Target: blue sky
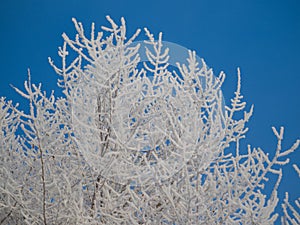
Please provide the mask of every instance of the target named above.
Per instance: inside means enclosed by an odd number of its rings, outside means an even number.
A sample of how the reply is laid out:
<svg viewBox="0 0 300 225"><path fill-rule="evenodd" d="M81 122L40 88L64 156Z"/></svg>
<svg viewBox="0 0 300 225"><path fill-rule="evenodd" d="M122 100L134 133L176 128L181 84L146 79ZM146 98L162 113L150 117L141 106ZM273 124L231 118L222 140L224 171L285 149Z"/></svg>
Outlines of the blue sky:
<svg viewBox="0 0 300 225"><path fill-rule="evenodd" d="M289 147L295 139L300 138L300 102L299 97L300 73L298 67L300 63L300 3L296 0L254 0L250 1L234 0L221 1L207 0L163 1L156 0L144 1L116 0L112 1L92 0L53 0L49 1L41 0L0 0L0 64L1 68L0 77L0 96L4 96L17 102L24 103L23 99L16 94L8 84L22 88L24 81L27 77L27 68L31 68L32 80L37 83L42 82L45 90L49 91L56 88L57 77L48 63L47 57L50 56L58 63L57 49L62 43L61 33L65 32L71 36L75 33L71 18L75 17L87 27L94 21L98 28L102 25L109 25L104 16L109 15L117 22L121 16L125 17L129 36L134 33L135 29L147 26L155 35L162 30L164 40L176 43L196 51L199 56L204 58L207 64L218 74L222 69L227 75L223 90L227 105L233 94L237 82L236 68L240 66L242 74L242 91L249 105L254 104L254 114L249 124L250 130L244 144L250 143L255 147L260 146L272 155L276 146L276 140L271 131L271 126L285 126L285 136L284 147ZM279 191L282 198L284 191L289 191L292 199L300 195L300 181L290 165L284 167L284 177ZM300 164L300 150L290 156L292 163Z"/></svg>

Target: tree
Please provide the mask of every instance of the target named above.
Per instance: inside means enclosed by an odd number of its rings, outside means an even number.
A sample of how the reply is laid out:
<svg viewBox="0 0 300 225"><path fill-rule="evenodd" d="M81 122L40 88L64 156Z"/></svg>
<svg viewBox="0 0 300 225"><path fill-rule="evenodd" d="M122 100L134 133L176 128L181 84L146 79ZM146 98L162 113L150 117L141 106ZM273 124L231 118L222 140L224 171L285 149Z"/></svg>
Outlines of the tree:
<svg viewBox="0 0 300 225"><path fill-rule="evenodd" d="M111 28L102 27L103 31L96 34L92 23L90 38L86 37L82 24L73 20L78 33L73 41L63 33L64 43L58 53L62 60L61 69L49 58L51 65L59 76L58 85L62 88L64 96L57 98L52 91L49 95L42 91L41 85L31 84L30 75L24 85L25 91L13 88L29 102L29 113L24 112L11 102L1 98L0 117L1 124L0 217L1 224L185 224L272 224L278 218L274 211L278 202L277 191L282 175L281 166L288 163L286 156L298 148L300 139L288 150L281 150L284 129L272 129L278 141L275 157L271 159L262 149L249 147L246 151L240 147L240 140L244 138L247 131L246 123L252 115L253 107L240 118L235 115L245 110L246 103L242 101L240 72L238 68L238 88L229 106L224 106L221 87L226 75L222 73L216 78L204 62L197 61L195 52L190 51L186 64L177 64L177 70L172 70L169 63L168 50L163 48L162 34L156 40L146 28L145 33L149 40L145 41L147 62L141 62L139 45L134 42L140 30L127 40L124 18L119 26L107 16ZM278 178L271 196L263 195L268 173L276 174ZM293 221L286 210L284 222ZM295 211L286 198L284 209L288 206Z"/></svg>

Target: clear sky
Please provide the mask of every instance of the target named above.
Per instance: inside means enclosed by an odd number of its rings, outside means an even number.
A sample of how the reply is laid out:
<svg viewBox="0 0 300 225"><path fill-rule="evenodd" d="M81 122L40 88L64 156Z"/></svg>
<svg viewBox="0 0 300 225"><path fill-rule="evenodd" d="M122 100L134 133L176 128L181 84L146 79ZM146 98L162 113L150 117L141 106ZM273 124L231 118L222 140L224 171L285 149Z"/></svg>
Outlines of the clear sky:
<svg viewBox="0 0 300 225"><path fill-rule="evenodd" d="M56 88L57 77L47 61L49 55L58 63L57 49L62 43L61 33L65 32L71 36L75 33L71 18L75 17L87 27L94 21L98 28L102 25L109 25L104 16L109 15L117 22L123 15L127 23L128 35L132 34L136 28L148 27L155 35L162 30L164 40L176 43L196 51L217 74L222 70L228 75L223 87L223 91L227 104L233 95L237 82L236 68L240 66L242 74L242 91L249 105L254 104L254 114L249 124L250 130L244 145L250 143L255 147L261 147L273 155L276 144L276 140L272 133L271 126L285 126L285 136L284 147L289 147L295 139L300 138L300 87L300 74L299 70L300 60L300 2L296 0L254 0L250 1L234 0L205 0L165 1L153 0L149 1L115 0L111 1L95 0L0 0L0 96L4 96L17 102L25 103L12 89L9 84L19 87L23 86L24 81L27 77L27 68L31 68L32 80L37 83L42 81L44 89L48 91ZM289 191L292 199L300 196L300 181L290 165L283 168L284 176L279 194L282 198L285 191ZM292 163L297 163L300 167L300 149L290 156Z"/></svg>

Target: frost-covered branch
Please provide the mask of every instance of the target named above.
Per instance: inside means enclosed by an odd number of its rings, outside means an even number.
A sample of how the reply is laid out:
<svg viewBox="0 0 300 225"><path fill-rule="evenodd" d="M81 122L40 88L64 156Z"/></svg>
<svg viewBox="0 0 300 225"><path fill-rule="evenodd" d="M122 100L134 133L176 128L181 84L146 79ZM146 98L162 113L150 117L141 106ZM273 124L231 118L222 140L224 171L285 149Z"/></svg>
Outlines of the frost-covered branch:
<svg viewBox="0 0 300 225"><path fill-rule="evenodd" d="M0 106L0 175L0 220L2 224L271 224L279 217L274 211L278 203L277 190L283 175L281 167L290 162L286 157L292 154L299 146L299 139L288 150L282 150L284 128L272 130L277 139L277 146L273 159L260 148L243 148L239 143L249 130L246 125L253 113L253 105L248 111L241 92L241 73L237 71L238 81L236 90L229 106L225 106L221 88L225 78L224 71L216 77L203 60L198 61L194 51L189 51L186 63L178 61L176 70L170 69L169 54L172 50L165 47L161 32L157 38L145 28L145 49L134 43L140 32L139 28L130 38L126 38L126 24L122 17L120 26L107 16L110 26L97 33L94 23L88 36L82 24L73 19L77 34L73 40L67 34L63 34L64 43L57 53L61 59L61 66L56 65L49 57L49 62L59 77L58 84L65 96L58 98L52 93L48 94L42 90L42 86L31 83L30 77L24 83L24 90L13 87L29 104L29 110L25 111L1 97ZM287 194L282 206L285 215L282 224L299 224L298 201L294 207L289 203ZM269 173L278 176L270 197L265 191ZM140 53L145 50L146 59L142 63ZM299 173L299 169L295 164L294 169ZM236 116L244 112L242 117Z"/></svg>

